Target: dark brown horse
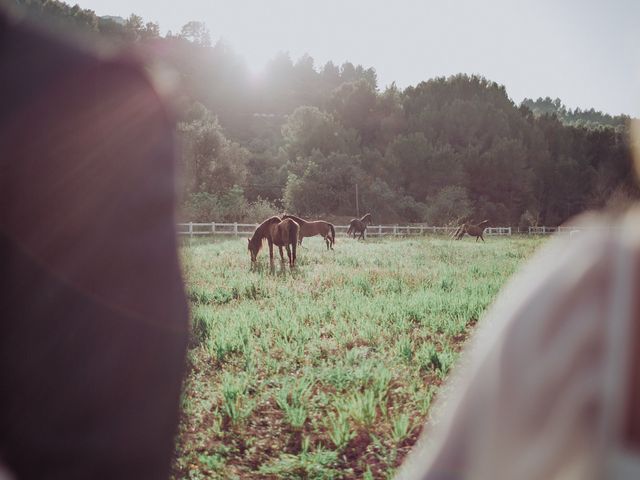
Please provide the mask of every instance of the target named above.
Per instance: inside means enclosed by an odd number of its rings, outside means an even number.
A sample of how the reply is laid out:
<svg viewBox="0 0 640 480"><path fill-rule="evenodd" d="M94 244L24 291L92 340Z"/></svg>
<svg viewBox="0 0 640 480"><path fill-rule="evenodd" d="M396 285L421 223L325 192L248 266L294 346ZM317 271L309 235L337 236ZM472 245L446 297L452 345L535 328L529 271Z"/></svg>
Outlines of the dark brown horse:
<svg viewBox="0 0 640 480"><path fill-rule="evenodd" d="M332 249L335 242L335 232L334 225L328 222L320 220L316 221L308 221L296 216L286 214L281 217L284 219L289 218L295 221L300 227L298 239L300 246L304 237L311 237L316 235L320 235L324 238L327 248L327 250Z"/></svg>
<svg viewBox="0 0 640 480"><path fill-rule="evenodd" d="M273 267L273 245L278 246L281 259L284 263L283 249L282 246L286 248L289 260L290 267L294 267L296 258L296 249L298 240L299 226L293 219L282 219L279 217L275 216L266 220L256 228L252 236L248 241L248 248L251 255L251 261L256 262L257 256L262 247L264 240L267 240L269 248L270 263Z"/></svg>
<svg viewBox="0 0 640 480"><path fill-rule="evenodd" d="M489 226L489 220L485 220L476 225L466 224L466 223L457 228L452 237L457 240L461 239L465 234L476 237L476 243L479 237L484 243L483 233L485 228Z"/></svg>
<svg viewBox="0 0 640 480"><path fill-rule="evenodd" d="M351 219L349 227L347 231L347 235L353 235L353 238L356 238L356 234L358 233L361 235L357 238L364 239L365 232L368 225L372 224L372 218L370 213L366 213L361 219Z"/></svg>

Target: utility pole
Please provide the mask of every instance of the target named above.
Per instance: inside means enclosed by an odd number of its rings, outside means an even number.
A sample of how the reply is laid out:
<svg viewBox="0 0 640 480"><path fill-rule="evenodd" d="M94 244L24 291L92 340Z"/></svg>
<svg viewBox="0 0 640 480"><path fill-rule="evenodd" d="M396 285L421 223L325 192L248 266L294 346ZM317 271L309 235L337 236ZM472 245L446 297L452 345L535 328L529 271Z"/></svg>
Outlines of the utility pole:
<svg viewBox="0 0 640 480"><path fill-rule="evenodd" d="M360 217L359 213L359 209L358 190L358 185L356 182L355 187L356 198L355 196L356 203L356 217Z"/></svg>

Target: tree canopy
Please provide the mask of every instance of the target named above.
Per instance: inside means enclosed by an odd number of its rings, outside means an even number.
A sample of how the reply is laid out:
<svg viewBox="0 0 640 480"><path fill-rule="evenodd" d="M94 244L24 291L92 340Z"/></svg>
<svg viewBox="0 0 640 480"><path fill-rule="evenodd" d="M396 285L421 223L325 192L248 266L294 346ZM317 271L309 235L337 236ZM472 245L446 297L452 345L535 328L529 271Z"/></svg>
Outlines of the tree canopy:
<svg viewBox="0 0 640 480"><path fill-rule="evenodd" d="M20 4L35 18L52 18L55 26L80 28L120 45L132 45L152 64L162 64L180 79L177 136L180 144L184 215L193 220L217 220L216 216L249 216L253 205L260 214L284 210L309 216L350 217L356 214L355 188L358 184L360 211L375 211L376 221L445 223L488 218L495 224L514 225L540 224L555 225L586 209L600 207L612 199L636 198L638 193L632 167L628 116L613 116L593 110L569 109L558 99L525 99L519 106L507 94L505 87L480 76L461 74L430 79L402 90L394 84L380 90L374 69L350 63L317 65L309 54L293 60L286 51L276 54L258 79L251 74L240 56L199 21L188 22L178 33L161 36L159 25L132 14L127 20L104 16L54 0L19 0Z"/></svg>

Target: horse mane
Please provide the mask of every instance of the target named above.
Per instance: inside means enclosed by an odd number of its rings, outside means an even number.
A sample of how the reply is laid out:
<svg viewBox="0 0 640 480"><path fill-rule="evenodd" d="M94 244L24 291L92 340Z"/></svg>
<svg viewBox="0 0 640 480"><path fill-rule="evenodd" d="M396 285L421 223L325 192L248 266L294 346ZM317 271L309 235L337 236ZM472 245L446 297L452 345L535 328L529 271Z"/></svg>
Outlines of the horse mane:
<svg viewBox="0 0 640 480"><path fill-rule="evenodd" d="M286 219L284 218L289 218L301 225L309 222L299 217L290 214L286 214L281 218Z"/></svg>
<svg viewBox="0 0 640 480"><path fill-rule="evenodd" d="M477 225L479 226L483 226L489 223L489 220L484 220Z"/></svg>
<svg viewBox="0 0 640 480"><path fill-rule="evenodd" d="M266 231L271 224L275 223L279 223L282 221L280 217L276 216L273 216L262 222L256 229L250 239L251 244L260 241L260 247L262 246L262 242L266 236Z"/></svg>
<svg viewBox="0 0 640 480"><path fill-rule="evenodd" d="M371 213L367 213L362 217L361 217L360 221L363 223L368 216L371 221Z"/></svg>

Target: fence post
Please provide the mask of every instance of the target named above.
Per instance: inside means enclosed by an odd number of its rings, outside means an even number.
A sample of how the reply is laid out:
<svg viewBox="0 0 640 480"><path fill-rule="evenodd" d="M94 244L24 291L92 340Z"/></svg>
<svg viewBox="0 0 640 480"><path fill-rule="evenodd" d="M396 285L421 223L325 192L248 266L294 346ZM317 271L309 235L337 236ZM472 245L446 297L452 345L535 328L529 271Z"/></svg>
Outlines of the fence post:
<svg viewBox="0 0 640 480"><path fill-rule="evenodd" d="M382 236L382 227L380 224L378 227L378 236Z"/></svg>
<svg viewBox="0 0 640 480"><path fill-rule="evenodd" d="M422 225L420 228L420 235L423 236L424 236L424 228Z"/></svg>
<svg viewBox="0 0 640 480"><path fill-rule="evenodd" d="M397 236L397 225L394 225L393 229L393 233L394 237Z"/></svg>
<svg viewBox="0 0 640 480"><path fill-rule="evenodd" d="M234 222L234 234L237 238L238 234L238 226L237 222Z"/></svg>
<svg viewBox="0 0 640 480"><path fill-rule="evenodd" d="M214 234L216 233L216 228L215 230L216 225L215 222L212 222L212 227L211 231L213 235Z"/></svg>
<svg viewBox="0 0 640 480"><path fill-rule="evenodd" d="M508 227L508 235L511 236L512 234L512 228L510 227Z"/></svg>
<svg viewBox="0 0 640 480"><path fill-rule="evenodd" d="M192 222L189 222L189 233L191 239L193 236L193 226Z"/></svg>

